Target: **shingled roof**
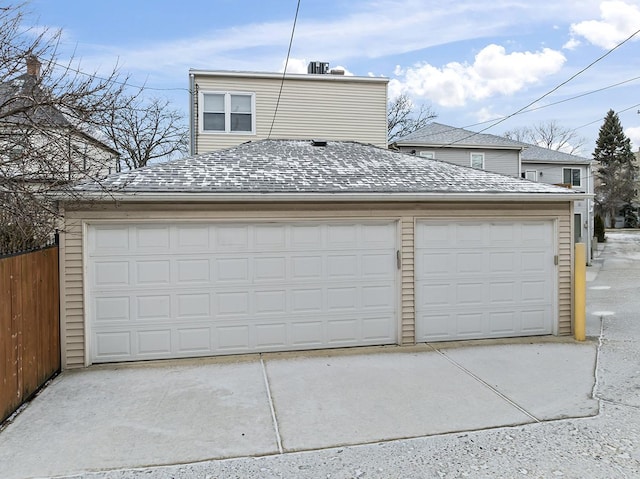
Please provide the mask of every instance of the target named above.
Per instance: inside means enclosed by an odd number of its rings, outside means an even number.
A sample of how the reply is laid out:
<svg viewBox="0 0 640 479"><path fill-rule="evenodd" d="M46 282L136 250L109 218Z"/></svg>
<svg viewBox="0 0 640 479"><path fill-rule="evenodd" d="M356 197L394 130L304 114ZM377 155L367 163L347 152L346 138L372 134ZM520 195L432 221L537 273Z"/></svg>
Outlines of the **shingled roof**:
<svg viewBox="0 0 640 479"><path fill-rule="evenodd" d="M522 162L533 163L557 163L565 165L570 164L589 164L594 161L591 159L546 148L535 145L523 143L525 147L521 155Z"/></svg>
<svg viewBox="0 0 640 479"><path fill-rule="evenodd" d="M464 129L442 124L436 122L432 122L421 128L394 142L401 146L432 146L437 147L442 146L459 147L477 146L493 148L521 150L524 146L522 143L491 134L479 133Z"/></svg>
<svg viewBox="0 0 640 479"><path fill-rule="evenodd" d="M127 196L161 195L168 201L173 195L188 194L195 196L199 194L217 195L228 194L316 194L430 194L434 193L455 194L484 193L506 194L557 195L570 200L576 193L568 189L413 156L361 143L330 141L321 143L302 140L262 140L242 144L236 147L149 166L111 175L99 182L79 184L74 188L77 193L93 196L106 190Z"/></svg>

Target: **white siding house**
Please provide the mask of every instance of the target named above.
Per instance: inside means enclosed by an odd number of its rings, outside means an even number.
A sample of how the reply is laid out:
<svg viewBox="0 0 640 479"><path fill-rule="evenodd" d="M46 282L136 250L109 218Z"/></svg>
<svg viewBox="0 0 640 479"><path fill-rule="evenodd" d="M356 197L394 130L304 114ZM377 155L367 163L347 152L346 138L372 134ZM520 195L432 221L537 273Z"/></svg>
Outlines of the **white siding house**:
<svg viewBox="0 0 640 479"><path fill-rule="evenodd" d="M387 147L387 78L347 76L335 73L317 74L294 74L224 71L190 70L190 128L191 154L197 154L239 145L244 142L270 138L275 139L298 139L319 138L327 140L351 140L383 147Z"/></svg>

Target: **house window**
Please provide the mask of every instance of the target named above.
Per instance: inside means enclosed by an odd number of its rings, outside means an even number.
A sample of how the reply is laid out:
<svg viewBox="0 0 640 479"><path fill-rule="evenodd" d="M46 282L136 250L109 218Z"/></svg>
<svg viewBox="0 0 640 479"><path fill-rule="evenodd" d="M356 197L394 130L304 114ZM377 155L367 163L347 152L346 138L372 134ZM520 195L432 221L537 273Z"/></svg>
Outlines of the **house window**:
<svg viewBox="0 0 640 479"><path fill-rule="evenodd" d="M420 151L419 154L420 157L422 157L430 159L435 159L435 152L433 151Z"/></svg>
<svg viewBox="0 0 640 479"><path fill-rule="evenodd" d="M253 93L227 92L203 92L201 95L201 130L205 132L236 133L255 134L255 96Z"/></svg>
<svg viewBox="0 0 640 479"><path fill-rule="evenodd" d="M471 168L484 169L484 153L471 153L470 158L470 164Z"/></svg>
<svg viewBox="0 0 640 479"><path fill-rule="evenodd" d="M563 183L574 186L581 186L581 170L578 168L563 168Z"/></svg>
<svg viewBox="0 0 640 479"><path fill-rule="evenodd" d="M537 181L537 170L526 170L525 173L524 177L528 180L533 181Z"/></svg>

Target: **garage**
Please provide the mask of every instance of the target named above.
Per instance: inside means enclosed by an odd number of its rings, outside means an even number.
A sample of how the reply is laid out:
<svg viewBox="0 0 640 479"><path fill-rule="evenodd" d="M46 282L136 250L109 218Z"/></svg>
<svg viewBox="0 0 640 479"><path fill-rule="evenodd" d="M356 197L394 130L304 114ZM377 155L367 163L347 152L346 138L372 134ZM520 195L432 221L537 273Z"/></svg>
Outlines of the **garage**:
<svg viewBox="0 0 640 479"><path fill-rule="evenodd" d="M232 222L91 224L87 232L88 308L91 362L104 362L204 356L256 352L389 344L397 342L396 223L391 221L325 222L278 222L244 223Z"/></svg>
<svg viewBox="0 0 640 479"><path fill-rule="evenodd" d="M100 181L77 185L57 198L64 217L60 238L61 345L63 369L86 367L97 363L382 345L414 345L419 342L572 333L573 203L586 195L570 189L514 178L353 142L272 139L249 142L236 147L114 174Z"/></svg>
<svg viewBox="0 0 640 479"><path fill-rule="evenodd" d="M416 226L416 341L421 342L524 336L553 334L553 325L557 323L554 295L556 288L557 265L554 221L511 220L507 221L467 219L463 220L418 220Z"/></svg>

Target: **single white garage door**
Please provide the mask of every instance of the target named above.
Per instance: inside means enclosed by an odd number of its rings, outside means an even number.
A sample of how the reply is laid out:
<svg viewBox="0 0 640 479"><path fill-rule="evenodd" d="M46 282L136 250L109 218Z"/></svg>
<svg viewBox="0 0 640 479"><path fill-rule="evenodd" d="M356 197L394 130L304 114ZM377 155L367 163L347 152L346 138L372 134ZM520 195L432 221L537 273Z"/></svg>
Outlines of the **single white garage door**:
<svg viewBox="0 0 640 479"><path fill-rule="evenodd" d="M397 342L396 285L396 223L324 223L190 224L115 224L91 225L88 229L87 277L90 356L92 362L104 362L202 356L253 352L389 344Z"/></svg>
<svg viewBox="0 0 640 479"><path fill-rule="evenodd" d="M554 292L556 288L554 225L553 221L498 221L444 220L440 221L419 221L416 226L416 336L418 342L539 335L551 334L556 320Z"/></svg>

